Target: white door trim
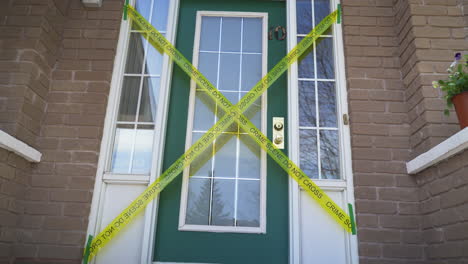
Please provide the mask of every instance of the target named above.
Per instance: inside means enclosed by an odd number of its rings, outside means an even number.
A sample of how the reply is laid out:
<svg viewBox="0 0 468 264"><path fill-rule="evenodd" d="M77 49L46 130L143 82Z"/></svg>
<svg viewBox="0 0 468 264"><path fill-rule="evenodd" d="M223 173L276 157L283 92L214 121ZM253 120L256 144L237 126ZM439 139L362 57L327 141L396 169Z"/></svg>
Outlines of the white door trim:
<svg viewBox="0 0 468 264"><path fill-rule="evenodd" d="M124 69L126 62L126 54L130 38L130 19L121 21L120 30L114 63L102 138L92 201L90 211L87 234L96 235L101 228L102 208L106 191L106 185L110 183L124 183L128 185L142 185L147 186L155 181L161 172L162 168L165 132L170 92L170 85L172 74L172 62L167 55L163 55L161 78L157 116L153 141L153 145L152 168L149 176L139 175L111 175L105 173L111 159L114 134L114 129L120 97ZM156 226L158 197L154 201L149 203L145 210L144 223L144 232L142 238L141 259L140 263L152 263L154 243L155 227ZM175 40L178 15L179 0L170 0L169 5L166 37L171 43L175 44ZM135 6L136 0L130 0L130 5ZM96 263L94 259L89 263Z"/></svg>
<svg viewBox="0 0 468 264"><path fill-rule="evenodd" d="M352 167L350 133L349 125L344 125L341 118L342 114L348 114L348 109L346 83L344 51L342 31L342 24L333 24L334 36L335 68L336 76L337 102L338 121L341 149L340 153L341 167L343 175L343 180L339 181L316 180L315 182L324 190L342 189L344 193L345 202L354 205L354 191ZM298 103L299 99L298 82L298 64L293 62L288 72L288 126L289 156L292 161L299 165L299 129L298 118L299 114ZM289 213L290 227L289 264L301 264L301 249L300 234L301 230L300 215L300 188L295 180L289 178ZM287 37L289 51L297 45L296 4L296 0L287 0L287 25L289 33ZM348 234L346 243L348 263L359 264L357 242L357 236ZM336 7L340 0L331 0L331 7ZM346 212L348 208L343 208Z"/></svg>

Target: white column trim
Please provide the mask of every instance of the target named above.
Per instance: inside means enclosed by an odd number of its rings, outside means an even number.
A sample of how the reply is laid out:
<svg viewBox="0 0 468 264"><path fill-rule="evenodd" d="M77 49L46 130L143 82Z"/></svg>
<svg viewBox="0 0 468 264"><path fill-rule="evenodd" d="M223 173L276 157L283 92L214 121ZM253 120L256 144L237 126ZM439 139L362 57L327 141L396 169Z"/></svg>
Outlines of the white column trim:
<svg viewBox="0 0 468 264"><path fill-rule="evenodd" d="M416 174L431 166L432 166L461 152L468 149L468 127L467 127L453 135L444 141L434 147L428 151L420 155L406 164L408 174Z"/></svg>
<svg viewBox="0 0 468 264"><path fill-rule="evenodd" d="M35 162L36 163L40 162L42 155L39 151L23 142L23 141L19 140L5 132L1 130L0 131L0 147L12 152L13 152L18 155L31 162Z"/></svg>

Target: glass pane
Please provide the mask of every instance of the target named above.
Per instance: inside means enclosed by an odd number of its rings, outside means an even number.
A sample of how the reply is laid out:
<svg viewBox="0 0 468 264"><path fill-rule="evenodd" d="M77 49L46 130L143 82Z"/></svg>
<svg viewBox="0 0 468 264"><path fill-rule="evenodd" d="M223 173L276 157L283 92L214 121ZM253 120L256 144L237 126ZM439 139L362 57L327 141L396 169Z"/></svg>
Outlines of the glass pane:
<svg viewBox="0 0 468 264"><path fill-rule="evenodd" d="M215 144L216 152L215 156L214 177L227 177L232 178L236 177L236 170L237 150L236 152L237 146L237 136L233 134L221 134L216 140Z"/></svg>
<svg viewBox="0 0 468 264"><path fill-rule="evenodd" d="M186 221L187 224L204 225L208 225L209 211L210 206L211 186L211 179L207 179L191 178L189 182Z"/></svg>
<svg viewBox="0 0 468 264"><path fill-rule="evenodd" d="M197 91L195 98L195 106L193 126L193 130L200 131L207 131L214 125L215 117L215 113L216 107L214 102L205 92Z"/></svg>
<svg viewBox="0 0 468 264"><path fill-rule="evenodd" d="M337 127L336 99L335 82L318 82L318 93L319 111L320 127Z"/></svg>
<svg viewBox="0 0 468 264"><path fill-rule="evenodd" d="M262 18L243 18L243 30L244 30L242 39L243 43L243 52L249 52L262 53Z"/></svg>
<svg viewBox="0 0 468 264"><path fill-rule="evenodd" d="M154 3L152 15L152 21L151 23L156 29L161 31L165 31L166 29L168 14L169 1L167 0L154 0Z"/></svg>
<svg viewBox="0 0 468 264"><path fill-rule="evenodd" d="M198 68L201 73L216 87L217 83L218 61L218 57L219 55L215 53L205 53L201 52L200 51L199 56Z"/></svg>
<svg viewBox="0 0 468 264"><path fill-rule="evenodd" d="M312 6L311 0L298 0L296 1L297 23L297 30L298 34L307 34L311 31L312 27L312 11L311 4Z"/></svg>
<svg viewBox="0 0 468 264"><path fill-rule="evenodd" d="M226 226L234 226L234 209L235 187L235 180L214 180L213 188L212 201L212 208L211 225Z"/></svg>
<svg viewBox="0 0 468 264"><path fill-rule="evenodd" d="M324 79L334 79L335 74L334 70L333 43L333 38L322 38L318 40L316 52L317 56L317 78Z"/></svg>
<svg viewBox="0 0 468 264"><path fill-rule="evenodd" d="M317 145L316 130L312 130L306 129L308 130L300 130L300 167L304 172L305 174L311 178L318 178L317 154Z"/></svg>
<svg viewBox="0 0 468 264"><path fill-rule="evenodd" d="M316 109L315 86L315 81L299 81L299 126L314 127L316 126Z"/></svg>
<svg viewBox="0 0 468 264"><path fill-rule="evenodd" d="M237 104L237 103L239 100L239 93L237 92L223 92L223 94L226 98L228 100L233 104ZM233 132L237 133L239 129L237 122L233 122L226 130L225 128L225 132ZM218 120L222 117L223 117L225 113L220 106L219 108L218 106Z"/></svg>
<svg viewBox="0 0 468 264"><path fill-rule="evenodd" d="M143 61L144 55L144 48L146 41L143 36L139 33L131 33L130 37L128 50L127 53L127 60L126 62L125 73L134 73L141 74L142 70Z"/></svg>
<svg viewBox="0 0 468 264"><path fill-rule="evenodd" d="M261 162L260 158L261 150L259 145L248 135L240 135L239 160L239 166L238 171L239 169L238 178L251 178L260 179L261 169Z"/></svg>
<svg viewBox="0 0 468 264"><path fill-rule="evenodd" d="M130 121L134 122L136 118L136 113L137 109L139 92L140 82L141 77L130 77L126 76L128 77L124 77L121 94L119 109L118 121Z"/></svg>
<svg viewBox="0 0 468 264"><path fill-rule="evenodd" d="M238 185L238 203L237 216L237 226L259 227L260 225L260 187L260 181L244 180L239 180Z"/></svg>
<svg viewBox="0 0 468 264"><path fill-rule="evenodd" d="M262 77L262 56L259 54L242 54L242 76L241 89L244 91L249 91Z"/></svg>
<svg viewBox="0 0 468 264"><path fill-rule="evenodd" d="M119 173L124 174L129 173L131 154L132 154L133 144L135 136L135 131L133 125L118 125L116 129L115 135L113 152L112 157L111 171L114 173Z"/></svg>
<svg viewBox="0 0 468 264"><path fill-rule="evenodd" d="M314 59L314 54L313 49L310 49L299 58L298 67L298 77L301 78L315 78ZM304 38L298 38L298 44L302 39Z"/></svg>
<svg viewBox="0 0 468 264"><path fill-rule="evenodd" d="M150 125L138 125L136 133L135 146L133 158L132 169L132 174L145 174L149 175L151 168L152 161L151 163L153 144L154 126Z"/></svg>
<svg viewBox="0 0 468 264"><path fill-rule="evenodd" d="M219 41L220 23L220 19L219 17L215 17L203 16L202 19L201 31L200 40L200 50L205 51L219 51Z"/></svg>
<svg viewBox="0 0 468 264"><path fill-rule="evenodd" d="M194 176L213 177L212 172L212 164L213 150L213 146L211 143L209 147L200 154L190 165L190 176ZM194 132L192 134L192 145L200 138L201 138L204 133L200 133Z"/></svg>
<svg viewBox="0 0 468 264"><path fill-rule="evenodd" d="M221 51L228 52L239 52L241 47L241 37L240 39L241 33L241 22L242 18L228 17L223 17L222 20L221 43Z"/></svg>
<svg viewBox="0 0 468 264"><path fill-rule="evenodd" d="M249 106L245 112L244 110L244 116L248 118L257 128L261 129L261 111L260 111L262 106L261 103L262 98L261 97L255 101L251 106ZM242 97L246 95L246 93L241 93L241 95Z"/></svg>
<svg viewBox="0 0 468 264"><path fill-rule="evenodd" d="M226 90L239 91L239 84L240 62L240 54L221 54L220 61L219 81L218 88L220 90Z"/></svg>
<svg viewBox="0 0 468 264"><path fill-rule="evenodd" d="M143 85L141 97L141 102L139 115L138 122L155 122L158 98L159 87L160 83L160 78L155 78L145 77L143 81Z"/></svg>
<svg viewBox="0 0 468 264"><path fill-rule="evenodd" d="M138 0L137 0L135 6L136 6L136 10L148 21L150 20L149 16L151 9L151 2L153 1L147 0L142 0L144 1ZM132 29L137 29L136 26L136 22L133 26L132 24Z"/></svg>
<svg viewBox="0 0 468 264"><path fill-rule="evenodd" d="M145 69L145 74L158 75L162 74L161 73L162 61L163 56L161 52L152 45L148 45Z"/></svg>
<svg viewBox="0 0 468 264"><path fill-rule="evenodd" d="M331 13L330 8L330 0L314 0L314 5L315 21L315 25L319 24L325 17ZM326 31L329 32L324 34L330 34L330 31Z"/></svg>
<svg viewBox="0 0 468 264"><path fill-rule="evenodd" d="M321 161L321 170L322 178L327 179L340 179L339 158L339 148L338 131L334 130L330 131L331 130L321 130L320 133L320 139Z"/></svg>

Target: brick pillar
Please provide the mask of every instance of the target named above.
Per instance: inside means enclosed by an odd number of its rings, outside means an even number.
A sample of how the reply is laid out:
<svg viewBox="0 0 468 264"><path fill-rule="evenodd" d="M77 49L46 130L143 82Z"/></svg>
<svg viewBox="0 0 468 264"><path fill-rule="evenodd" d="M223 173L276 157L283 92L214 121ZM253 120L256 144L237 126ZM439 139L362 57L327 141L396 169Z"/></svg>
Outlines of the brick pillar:
<svg viewBox="0 0 468 264"><path fill-rule="evenodd" d="M448 117L443 114L446 104L442 99L443 93L432 87L432 81L441 79L447 76L446 70L452 61L455 53L468 50L468 44L463 11L463 6L467 5L466 1L460 0L434 0L430 1L398 1L403 14L398 25L400 29L399 37L401 45L400 50L403 78L406 88L405 95L407 99L408 113L411 129L411 139L412 157L419 155L459 131L458 121L453 110Z"/></svg>
<svg viewBox="0 0 468 264"><path fill-rule="evenodd" d="M346 64L350 110L353 167L355 191L360 263L408 263L401 260L418 262L424 259L420 233L420 221L418 203L419 199L415 180L406 174L405 164L409 157L410 149L409 139L410 129L405 98L405 88L403 84L400 57L398 31L395 25L399 16L392 0L344 0L343 5L343 17Z"/></svg>

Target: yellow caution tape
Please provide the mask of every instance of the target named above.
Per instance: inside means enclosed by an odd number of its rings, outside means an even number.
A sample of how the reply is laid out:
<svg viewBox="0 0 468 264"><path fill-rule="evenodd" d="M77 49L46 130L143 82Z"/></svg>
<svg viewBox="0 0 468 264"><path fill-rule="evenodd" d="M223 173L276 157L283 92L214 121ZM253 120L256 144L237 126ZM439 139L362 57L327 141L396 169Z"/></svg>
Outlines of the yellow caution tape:
<svg viewBox="0 0 468 264"><path fill-rule="evenodd" d="M337 205L296 165L281 151L276 148L267 137L252 124L242 113L276 81L288 68L292 64L305 52L309 49L316 39L336 21L338 12L333 12L324 19L264 77L234 106L162 35L132 7L128 6L128 14L139 27L144 30L150 43L162 50L167 54L204 90L225 110L226 114L178 159L153 183L95 237L89 247L89 257L86 261L93 258L97 253L103 247L123 228L176 177L195 159L224 131L236 120L272 158L290 175L341 225L350 233L352 229L352 224L349 216Z"/></svg>

